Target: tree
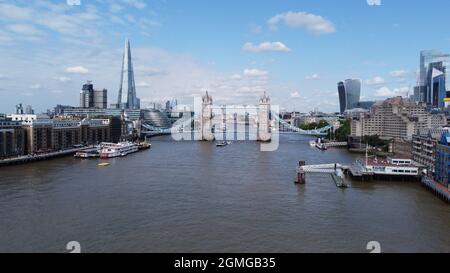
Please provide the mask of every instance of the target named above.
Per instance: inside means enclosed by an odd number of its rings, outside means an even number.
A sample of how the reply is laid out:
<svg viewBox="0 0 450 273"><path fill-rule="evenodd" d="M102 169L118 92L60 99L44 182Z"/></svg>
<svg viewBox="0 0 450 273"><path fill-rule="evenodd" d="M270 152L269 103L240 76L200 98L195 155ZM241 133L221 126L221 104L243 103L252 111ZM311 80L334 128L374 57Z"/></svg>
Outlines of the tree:
<svg viewBox="0 0 450 273"><path fill-rule="evenodd" d="M329 125L329 123L325 120L323 119L319 121L319 123L314 122L307 124L303 123L305 124L300 125L300 128L304 130L309 130L320 129Z"/></svg>
<svg viewBox="0 0 450 273"><path fill-rule="evenodd" d="M335 137L337 141L347 141L348 137L351 133L351 123L350 119L348 119L343 122L341 120L341 126L335 132Z"/></svg>

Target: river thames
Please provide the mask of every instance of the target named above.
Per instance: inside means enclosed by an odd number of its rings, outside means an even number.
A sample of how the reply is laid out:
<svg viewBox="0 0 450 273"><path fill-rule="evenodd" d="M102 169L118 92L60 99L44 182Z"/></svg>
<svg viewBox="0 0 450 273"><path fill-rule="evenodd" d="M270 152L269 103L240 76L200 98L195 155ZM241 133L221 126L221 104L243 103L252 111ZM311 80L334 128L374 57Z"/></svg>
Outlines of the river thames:
<svg viewBox="0 0 450 273"><path fill-rule="evenodd" d="M450 207L416 182L352 182L347 189L338 189L329 175L307 175L306 185L294 185L294 175L298 160L306 160L307 164L330 163L351 163L357 157L343 149L318 150L309 146L308 137L291 134L281 136L279 149L274 152L260 152L258 142L235 142L225 147L216 147L212 142L174 142L169 135L152 138L152 149L109 161L110 167L98 167L99 160L82 160L69 157L24 165L0 168L0 252L66 252L67 241L79 241L83 252L368 252L365 247L369 241L379 241L382 252L450 252Z"/></svg>

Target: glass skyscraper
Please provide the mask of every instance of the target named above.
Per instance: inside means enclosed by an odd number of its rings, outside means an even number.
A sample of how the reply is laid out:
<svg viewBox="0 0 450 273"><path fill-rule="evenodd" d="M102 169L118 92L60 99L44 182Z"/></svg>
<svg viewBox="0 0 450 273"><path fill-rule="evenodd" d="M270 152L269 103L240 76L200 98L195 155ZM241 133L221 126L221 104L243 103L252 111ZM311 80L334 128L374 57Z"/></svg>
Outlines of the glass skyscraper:
<svg viewBox="0 0 450 273"><path fill-rule="evenodd" d="M123 57L120 86L118 96L117 108L124 109L140 109L140 99L136 95L136 91L133 67L131 53L130 43L128 39L126 39Z"/></svg>
<svg viewBox="0 0 450 273"><path fill-rule="evenodd" d="M444 99L446 96L447 91L450 91L450 68L450 55L436 50L427 50L420 53L420 65L419 86L415 88L423 92L418 92L419 97L419 101L423 101L434 107L443 108L444 104Z"/></svg>
<svg viewBox="0 0 450 273"><path fill-rule="evenodd" d="M348 79L343 82L339 82L338 85L338 92L340 104L340 112L341 114L348 110L355 108L356 105L360 102L361 88L361 80L357 79Z"/></svg>

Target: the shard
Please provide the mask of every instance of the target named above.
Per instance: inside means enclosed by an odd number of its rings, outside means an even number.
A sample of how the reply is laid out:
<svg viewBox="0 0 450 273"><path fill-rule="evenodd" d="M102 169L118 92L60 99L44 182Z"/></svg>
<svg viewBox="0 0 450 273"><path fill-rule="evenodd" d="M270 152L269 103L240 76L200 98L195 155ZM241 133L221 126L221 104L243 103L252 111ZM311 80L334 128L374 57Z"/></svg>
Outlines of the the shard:
<svg viewBox="0 0 450 273"><path fill-rule="evenodd" d="M123 109L140 109L140 99L136 97L136 92L134 76L131 53L130 43L128 39L126 39L123 57L120 86L119 90L118 95L117 107Z"/></svg>

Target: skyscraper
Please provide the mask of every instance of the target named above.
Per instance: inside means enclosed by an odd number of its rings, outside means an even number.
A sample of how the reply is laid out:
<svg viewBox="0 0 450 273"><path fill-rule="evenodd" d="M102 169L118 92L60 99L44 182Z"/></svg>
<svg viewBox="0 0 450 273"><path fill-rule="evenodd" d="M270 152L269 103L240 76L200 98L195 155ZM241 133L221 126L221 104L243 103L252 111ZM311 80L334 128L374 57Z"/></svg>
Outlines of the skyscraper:
<svg viewBox="0 0 450 273"><path fill-rule="evenodd" d="M80 92L80 107L83 108L99 108L103 109L107 108L107 91L106 89L100 90L95 90L91 81L89 81L85 84L84 84L82 89Z"/></svg>
<svg viewBox="0 0 450 273"><path fill-rule="evenodd" d="M355 108L355 105L360 102L361 86L361 80L357 79L348 79L343 82L339 82L338 85L338 92L340 104L340 112L341 114L348 110Z"/></svg>
<svg viewBox="0 0 450 273"><path fill-rule="evenodd" d="M82 89L80 92L80 107L83 108L90 108L94 107L94 92L93 85L91 81L88 81L87 83L83 85Z"/></svg>
<svg viewBox="0 0 450 273"><path fill-rule="evenodd" d="M117 108L126 109L140 109L140 99L136 97L136 92L134 76L134 72L132 62L130 43L128 39L126 39L122 65L120 86L118 94Z"/></svg>
<svg viewBox="0 0 450 273"><path fill-rule="evenodd" d="M450 66L450 55L436 50L426 50L420 52L420 66L419 85L414 89L417 90L416 99L422 102L425 102L431 106L441 108L445 105L443 100L446 96L447 91L450 91L450 69L446 69Z"/></svg>
<svg viewBox="0 0 450 273"><path fill-rule="evenodd" d="M83 84L83 87L80 92L80 107L83 108L98 108L105 109L107 106L108 92L109 91L105 89L101 90L94 90L94 86L91 81L86 82L88 83Z"/></svg>

